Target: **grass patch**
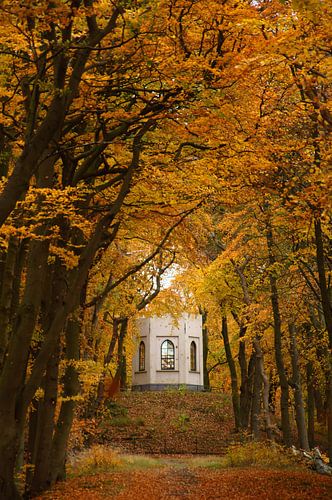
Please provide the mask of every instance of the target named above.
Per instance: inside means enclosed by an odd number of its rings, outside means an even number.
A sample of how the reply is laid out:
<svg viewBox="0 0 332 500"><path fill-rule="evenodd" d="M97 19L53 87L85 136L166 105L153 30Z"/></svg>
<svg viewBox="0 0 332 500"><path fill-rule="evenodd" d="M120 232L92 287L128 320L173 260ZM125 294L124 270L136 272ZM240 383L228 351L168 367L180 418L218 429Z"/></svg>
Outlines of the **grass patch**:
<svg viewBox="0 0 332 500"><path fill-rule="evenodd" d="M240 444L229 447L226 455L223 459L225 467L241 467L252 466L264 468L289 469L299 468L298 464L290 452L281 446L274 443L268 443L251 441L245 444Z"/></svg>
<svg viewBox="0 0 332 500"><path fill-rule="evenodd" d="M108 423L110 426L117 427L126 427L133 423L131 419L128 416L124 415L122 416L116 416L111 418Z"/></svg>
<svg viewBox="0 0 332 500"><path fill-rule="evenodd" d="M229 447L225 456L221 457L204 457L194 458L192 462L193 466L200 467L204 467L214 469L240 467L238 468L251 467L278 469L303 469L289 451L274 443L255 442L254 441L246 443L233 445Z"/></svg>
<svg viewBox="0 0 332 500"><path fill-rule="evenodd" d="M123 465L123 459L113 450L106 446L96 445L72 457L69 467L69 474L75 476L89 475L93 474L109 472L119 468Z"/></svg>
<svg viewBox="0 0 332 500"><path fill-rule="evenodd" d="M195 457L191 459L189 465L192 465L195 469L195 467L213 469L218 469L223 468L223 458L215 456L201 456L199 457Z"/></svg>
<svg viewBox="0 0 332 500"><path fill-rule="evenodd" d="M68 469L69 476L73 477L89 475L93 475L101 473L108 473L113 471L139 469L155 468L163 465L160 459L142 455L121 455L108 446L102 445L95 445L71 457Z"/></svg>
<svg viewBox="0 0 332 500"><path fill-rule="evenodd" d="M161 463L160 459L142 455L125 455L127 456L122 456L123 462L123 466L127 469L140 469L153 468L160 467Z"/></svg>

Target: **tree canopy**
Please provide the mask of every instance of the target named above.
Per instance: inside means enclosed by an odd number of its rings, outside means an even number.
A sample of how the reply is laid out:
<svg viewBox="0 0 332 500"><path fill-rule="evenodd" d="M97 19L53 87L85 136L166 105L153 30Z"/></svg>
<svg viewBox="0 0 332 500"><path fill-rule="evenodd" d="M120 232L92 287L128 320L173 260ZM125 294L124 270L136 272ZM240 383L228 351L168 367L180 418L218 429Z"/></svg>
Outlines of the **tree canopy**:
<svg viewBox="0 0 332 500"><path fill-rule="evenodd" d="M66 449L76 406L103 405L108 377L126 385L126 365L135 346L135 318L146 311L178 313L182 309L203 313L206 331L205 382L229 378L219 366L228 363L236 429L249 429L257 440L263 430L273 439L279 402L283 443L292 445L290 408L294 403L299 444L303 449L314 446L314 414L328 428L329 456L332 461L332 402L331 207L330 203L332 107L331 6L329 0L212 0L44 0L0 1L0 183L0 425L4 431L0 439L0 497L21 498L14 479L15 470L28 464L24 487L27 495L34 495L65 476ZM166 291L161 280L171 269L176 278Z"/></svg>

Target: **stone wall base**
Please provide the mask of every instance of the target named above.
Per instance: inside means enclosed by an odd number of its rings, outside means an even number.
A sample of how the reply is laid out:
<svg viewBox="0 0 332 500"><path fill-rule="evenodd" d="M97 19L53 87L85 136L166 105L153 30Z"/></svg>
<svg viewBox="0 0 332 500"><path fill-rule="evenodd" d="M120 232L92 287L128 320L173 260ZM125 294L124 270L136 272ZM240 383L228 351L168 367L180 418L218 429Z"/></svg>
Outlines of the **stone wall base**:
<svg viewBox="0 0 332 500"><path fill-rule="evenodd" d="M140 392L145 391L157 391L177 389L183 389L191 391L204 391L204 386L200 385L186 384L145 384L141 385L136 385L132 386L132 391Z"/></svg>

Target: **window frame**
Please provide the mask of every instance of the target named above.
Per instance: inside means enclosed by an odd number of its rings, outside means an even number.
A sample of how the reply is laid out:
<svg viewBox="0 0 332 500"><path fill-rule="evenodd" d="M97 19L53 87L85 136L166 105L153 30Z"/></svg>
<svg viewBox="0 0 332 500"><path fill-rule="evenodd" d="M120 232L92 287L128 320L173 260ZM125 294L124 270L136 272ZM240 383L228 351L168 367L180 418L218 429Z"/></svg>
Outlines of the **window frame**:
<svg viewBox="0 0 332 500"><path fill-rule="evenodd" d="M161 370L164 371L174 371L175 369L175 347L174 343L170 340L169 339L165 339L161 344L161 352L160 350L161 358ZM166 355L164 347L166 343Z"/></svg>
<svg viewBox="0 0 332 500"><path fill-rule="evenodd" d="M195 372L197 372L197 345L195 341L193 340L190 345L190 371Z"/></svg>
<svg viewBox="0 0 332 500"><path fill-rule="evenodd" d="M146 349L145 342L142 340L139 345L139 372L141 372L145 371L146 352Z"/></svg>

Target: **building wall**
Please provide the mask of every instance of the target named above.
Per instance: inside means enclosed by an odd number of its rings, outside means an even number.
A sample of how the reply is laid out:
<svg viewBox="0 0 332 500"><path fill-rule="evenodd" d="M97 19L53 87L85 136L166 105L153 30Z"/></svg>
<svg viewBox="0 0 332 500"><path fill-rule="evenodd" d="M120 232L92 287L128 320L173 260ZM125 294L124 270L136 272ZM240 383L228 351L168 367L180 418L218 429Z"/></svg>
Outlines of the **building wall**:
<svg viewBox="0 0 332 500"><path fill-rule="evenodd" d="M139 362L138 349L133 360L133 390L153 390L162 388L166 386L176 386L185 385L196 390L203 389L202 326L202 320L200 315L193 315L183 314L176 322L171 315L160 317L143 318L139 320L138 325L140 336L139 343L142 339L145 344L146 361L145 362L145 371L139 372ZM173 342L175 349L175 370L161 370L161 344L168 339ZM195 340L197 351L197 370L194 372L190 371L190 343Z"/></svg>

